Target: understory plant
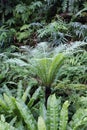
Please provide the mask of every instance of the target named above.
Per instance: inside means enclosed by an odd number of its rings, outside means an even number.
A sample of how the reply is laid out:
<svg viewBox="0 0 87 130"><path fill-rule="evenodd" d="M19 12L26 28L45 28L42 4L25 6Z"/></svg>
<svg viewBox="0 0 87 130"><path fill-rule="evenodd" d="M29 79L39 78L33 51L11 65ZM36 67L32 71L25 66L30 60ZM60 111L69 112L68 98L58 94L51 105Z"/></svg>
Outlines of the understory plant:
<svg viewBox="0 0 87 130"><path fill-rule="evenodd" d="M31 62L32 64L33 69L32 67L33 71L34 70L36 74L40 79L43 85L49 87L51 86L54 81L55 80L57 71L59 70L64 60L64 55L61 53L51 58L48 58L44 57L46 58L37 59L33 59L33 61Z"/></svg>
<svg viewBox="0 0 87 130"><path fill-rule="evenodd" d="M85 129L87 128L87 124L86 123L87 119L86 117L87 113L87 109L85 108L76 109L78 110L73 114L72 119L70 119L69 114L69 110L68 108L70 104L69 101L65 101L62 106L61 102L61 98L56 98L55 94L49 96L48 98L47 105L47 109L46 107L44 103L44 102L41 101L39 105L37 102L35 106L35 102L32 106L29 105L31 101L31 100L26 102L25 103L24 97L27 97L28 91L30 90L29 86L28 88L22 96L22 100L20 97L20 95L19 93L17 98L11 95L9 95L5 93L0 97L0 113L1 117L0 124L1 122L0 128L4 129L3 130L7 129L8 130L45 130L58 130L56 129L63 130L80 130L80 128ZM32 96L32 102L37 98L36 96ZM35 114L36 112L37 116L36 118ZM19 92L20 94L20 90ZM38 109L37 107L38 105ZM85 114L84 112L85 110Z"/></svg>
<svg viewBox="0 0 87 130"><path fill-rule="evenodd" d="M86 50L84 50L84 46L86 46L86 43L84 42L75 42L70 45L61 45L58 47L52 48L54 47L49 48L49 43L43 42L39 44L34 48L32 48L25 46L21 47L19 50L19 53L10 53L12 54L5 53L1 54L1 66L0 64L1 70L0 69L1 75L1 84L0 86L3 86L3 84L12 84L16 85L16 84L19 80L23 80L23 82L27 81L26 82L26 84L24 83L25 85L33 78L34 79L38 82L38 84L42 85L50 90L51 86L56 86L52 84L59 82L60 84L60 81L64 83L64 82L73 83L82 83L80 84L84 83L85 84L87 82L86 77L87 77L86 72ZM78 80L76 77L78 74ZM20 52L23 52L23 54L21 53ZM10 76L7 76L8 74ZM77 70L77 74L76 72ZM6 74L7 72L7 75Z"/></svg>
<svg viewBox="0 0 87 130"><path fill-rule="evenodd" d="M86 0L42 0L34 0L32 3L32 0L14 0L16 1L8 0L1 0L0 3L0 66L0 130L87 130L87 42L87 16L87 4Z"/></svg>
<svg viewBox="0 0 87 130"><path fill-rule="evenodd" d="M21 80L18 84L18 86L17 90L14 91L10 90L9 89L9 88L5 85L1 94L0 95L1 96L0 101L0 113L2 117L2 125L0 127L2 127L3 130L6 128L9 130L12 128L13 130L18 129L22 130L23 129L28 130L26 129L32 130L36 130L37 126L36 128L36 119L34 119L34 116L37 117L34 113L35 113L35 111L38 116L37 112L37 111L39 104L38 104L40 100L41 87L37 88L37 90L33 93L32 91L31 93L32 86L29 85L25 90L22 85L22 81ZM38 98L38 102L36 103L35 104L35 100L37 100ZM33 112L34 112L33 115L32 112ZM30 94L32 93L32 95ZM7 122L9 123L6 123ZM15 127L12 127L13 126Z"/></svg>
<svg viewBox="0 0 87 130"><path fill-rule="evenodd" d="M67 24L61 19L59 17L57 21L54 21L42 28L38 30L38 37L42 39L43 40L44 38L44 42L46 39L49 39L47 40L53 44L57 45L67 43L68 39L67 41L67 37L71 37L70 36L68 33L68 28Z"/></svg>

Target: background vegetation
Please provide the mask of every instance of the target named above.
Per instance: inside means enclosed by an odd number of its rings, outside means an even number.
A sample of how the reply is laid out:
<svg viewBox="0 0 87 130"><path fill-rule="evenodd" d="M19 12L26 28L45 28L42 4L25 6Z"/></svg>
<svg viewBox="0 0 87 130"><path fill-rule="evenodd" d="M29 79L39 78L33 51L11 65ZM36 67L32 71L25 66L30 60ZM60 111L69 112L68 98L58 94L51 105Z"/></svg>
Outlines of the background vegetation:
<svg viewBox="0 0 87 130"><path fill-rule="evenodd" d="M14 0L16 1L8 0L1 0L0 3L0 60L0 129L3 130L87 130L87 1L85 0L35 0Z"/></svg>

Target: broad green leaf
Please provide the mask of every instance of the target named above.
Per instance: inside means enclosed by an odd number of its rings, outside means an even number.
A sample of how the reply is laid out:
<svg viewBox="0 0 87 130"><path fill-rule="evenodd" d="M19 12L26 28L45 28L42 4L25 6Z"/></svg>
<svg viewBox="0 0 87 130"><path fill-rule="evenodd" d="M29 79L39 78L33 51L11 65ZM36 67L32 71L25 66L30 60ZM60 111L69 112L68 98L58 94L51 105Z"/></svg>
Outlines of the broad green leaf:
<svg viewBox="0 0 87 130"><path fill-rule="evenodd" d="M17 102L19 101L17 101L15 102L18 109L20 113L22 119L24 119L25 124L26 122L27 130L36 130L37 126L36 128L36 122L31 112L27 106L21 101Z"/></svg>
<svg viewBox="0 0 87 130"><path fill-rule="evenodd" d="M60 114L60 119L59 130L66 130L67 129L68 117L68 110L69 102L67 101L65 101L62 107Z"/></svg>
<svg viewBox="0 0 87 130"><path fill-rule="evenodd" d="M55 95L56 94L52 95L48 98L47 105L47 130L57 130L58 128L58 105L57 100Z"/></svg>
<svg viewBox="0 0 87 130"><path fill-rule="evenodd" d="M46 130L46 126L44 121L42 117L40 116L38 119L38 130Z"/></svg>
<svg viewBox="0 0 87 130"><path fill-rule="evenodd" d="M63 54L61 53L59 54L53 58L52 62L49 67L48 74L48 80L47 78L48 81L47 82L49 86L52 82L53 84L53 82L56 77L56 75L62 64L65 58Z"/></svg>

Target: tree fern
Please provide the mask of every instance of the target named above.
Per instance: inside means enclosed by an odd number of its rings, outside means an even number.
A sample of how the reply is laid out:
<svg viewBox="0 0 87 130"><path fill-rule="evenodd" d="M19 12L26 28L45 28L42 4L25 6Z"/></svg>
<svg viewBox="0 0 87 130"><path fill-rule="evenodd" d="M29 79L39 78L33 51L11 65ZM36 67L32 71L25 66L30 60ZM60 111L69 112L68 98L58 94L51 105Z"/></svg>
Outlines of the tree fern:
<svg viewBox="0 0 87 130"><path fill-rule="evenodd" d="M63 54L57 54L59 55L52 57L54 58L46 58L38 59L34 59L34 61L32 65L33 69L36 73L38 77L39 77L42 82L43 85L44 83L44 85L49 87L53 82L55 80L56 76L57 73L56 73L60 68L64 60L65 59Z"/></svg>

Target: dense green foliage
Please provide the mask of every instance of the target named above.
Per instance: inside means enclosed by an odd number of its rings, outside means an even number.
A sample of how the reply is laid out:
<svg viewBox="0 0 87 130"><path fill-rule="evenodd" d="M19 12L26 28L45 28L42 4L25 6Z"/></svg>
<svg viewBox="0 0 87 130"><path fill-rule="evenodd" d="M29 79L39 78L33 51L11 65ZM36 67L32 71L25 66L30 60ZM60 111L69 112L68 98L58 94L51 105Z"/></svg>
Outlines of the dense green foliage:
<svg viewBox="0 0 87 130"><path fill-rule="evenodd" d="M43 41L48 41L55 45L55 44L58 45L62 43L69 43L76 40L87 41L87 26L86 24L87 20L86 15L87 17L87 4L86 0L82 1L83 0L76 1L78 0L57 0L43 0L45 1L38 0L31 2L33 1L22 1L24 0L19 1L17 0L13 2L12 0L1 0L0 3L0 18L1 16L0 25L0 46L3 48L12 44L14 44L18 46L25 44L32 45L36 45L38 42Z"/></svg>
<svg viewBox="0 0 87 130"><path fill-rule="evenodd" d="M85 0L35 0L16 0L14 1L10 0L1 0L0 3L0 67L0 130L87 130L87 1Z"/></svg>

